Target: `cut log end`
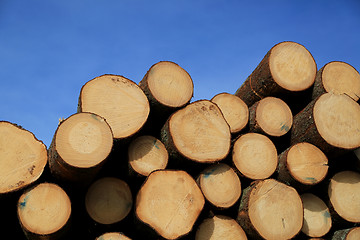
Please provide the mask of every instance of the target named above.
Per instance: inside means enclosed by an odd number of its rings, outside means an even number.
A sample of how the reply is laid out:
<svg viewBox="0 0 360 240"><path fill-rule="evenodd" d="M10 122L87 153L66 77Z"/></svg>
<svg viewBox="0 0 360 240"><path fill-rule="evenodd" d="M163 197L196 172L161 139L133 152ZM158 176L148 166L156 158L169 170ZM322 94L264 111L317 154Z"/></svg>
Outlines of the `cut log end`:
<svg viewBox="0 0 360 240"><path fill-rule="evenodd" d="M235 220L228 217L219 215L220 216L215 216L211 218L205 219L200 225L196 233L195 240L213 240L217 239L226 240L247 240L247 237L244 231L241 227Z"/></svg>
<svg viewBox="0 0 360 240"><path fill-rule="evenodd" d="M292 91L302 91L308 89L314 82L316 74L317 68L316 64L314 59L308 50L303 46L297 43L293 42L283 42L276 45L271 49L271 53L269 58L269 62L270 70L274 80L278 85L287 90Z"/></svg>
<svg viewBox="0 0 360 240"><path fill-rule="evenodd" d="M102 234L102 235L96 238L96 240L131 240L131 239L121 233L117 232L110 232L108 233Z"/></svg>
<svg viewBox="0 0 360 240"><path fill-rule="evenodd" d="M55 135L55 145L57 152L62 159L64 161L71 166L82 168L88 168L93 167L101 163L109 155L113 145L113 137L111 129L103 118L93 113L79 113L73 115L61 123Z"/></svg>
<svg viewBox="0 0 360 240"><path fill-rule="evenodd" d="M25 232L28 232L37 235L50 235L59 232L65 226L69 219L71 214L71 204L68 196L63 189L56 185L51 183L42 183L27 191L19 198L17 209L19 220Z"/></svg>
<svg viewBox="0 0 360 240"><path fill-rule="evenodd" d="M218 106L223 114L225 119L229 125L230 127L231 133L235 134L239 132L247 125L249 117L249 113L248 106L238 97L234 95L227 93L220 93L212 98L211 101L218 105Z"/></svg>
<svg viewBox="0 0 360 240"><path fill-rule="evenodd" d="M276 240L281 239L290 239L299 233L302 227L303 219L303 205L300 197L295 189L273 179L267 179L258 181L250 187L252 189L248 193L248 198L243 197L241 201L240 209L238 220L241 226L247 231L250 224L255 231L263 238ZM241 216L245 210L249 222L244 222ZM243 201L249 201L245 205ZM247 208L241 208L247 204Z"/></svg>
<svg viewBox="0 0 360 240"><path fill-rule="evenodd" d="M15 191L25 187L36 181L41 175L47 162L47 150L45 145L41 141L37 140L32 133L8 122L0 121L0 160L0 195L6 193Z"/></svg>
<svg viewBox="0 0 360 240"><path fill-rule="evenodd" d="M174 146L167 145L167 148L176 149L177 152L189 159L198 162L215 162L223 159L229 154L231 137L230 128L216 104L206 100L202 100L191 103L186 107L175 112L168 120L168 134L162 134L162 136L166 135L167 138L171 137ZM163 143L170 142L163 137ZM164 127L163 132L167 130ZM168 149L169 152L174 151Z"/></svg>
<svg viewBox="0 0 360 240"><path fill-rule="evenodd" d="M330 213L328 208L324 202L318 197L313 194L308 193L300 195L302 200L304 208L304 223L302 229L303 233L310 237L321 237L328 233L332 226L332 221Z"/></svg>
<svg viewBox="0 0 360 240"><path fill-rule="evenodd" d="M133 203L131 191L127 183L119 179L111 177L106 177L100 179L95 182L90 186L86 195L85 202L86 209L91 218L95 221L101 224L113 224L119 222L125 218L129 213L132 207Z"/></svg>
<svg viewBox="0 0 360 240"><path fill-rule="evenodd" d="M325 154L319 149L315 146L308 143L304 142L293 145L290 149L287 155L287 168L291 176L297 181L303 184L308 185L313 185L318 183L322 181L325 177L328 171L328 160Z"/></svg>
<svg viewBox="0 0 360 240"><path fill-rule="evenodd" d="M360 106L354 100L347 96L329 93L325 93L319 97L315 103L313 112L314 120L317 129L322 138L329 144L335 147L346 149L354 149L360 147Z"/></svg>
<svg viewBox="0 0 360 240"><path fill-rule="evenodd" d="M336 94L340 94L345 93L356 101L360 98L360 74L350 65L346 63L342 62L335 61L327 64L324 67L321 78L324 89L327 92L332 92Z"/></svg>
<svg viewBox="0 0 360 240"><path fill-rule="evenodd" d="M207 168L200 174L199 179L199 184L202 191L206 199L212 204L216 207L221 208L228 208L234 205L240 197L241 193L241 183L239 178L233 169L225 164L221 163Z"/></svg>
<svg viewBox="0 0 360 240"><path fill-rule="evenodd" d="M146 135L147 136L142 136L135 139L130 143L128 151L129 164L134 171L144 176L148 176L153 171L166 168L168 161L168 153L163 143L159 140L152 136Z"/></svg>
<svg viewBox="0 0 360 240"><path fill-rule="evenodd" d="M259 128L266 134L272 136L276 136L278 137L286 134L290 129L292 125L293 121L293 116L290 108L285 102L278 98L270 97L266 97L260 101L256 108L255 118L255 122L257 123Z"/></svg>
<svg viewBox="0 0 360 240"><path fill-rule="evenodd" d="M271 140L267 137L261 134L255 133L247 133L238 138L235 143L233 148L232 159L237 169L246 177L252 179L264 179L270 177L274 173L276 169L278 164L278 160L277 151L275 146Z"/></svg>
<svg viewBox="0 0 360 240"><path fill-rule="evenodd" d="M360 174L356 172L350 171L343 171L334 175L331 179L328 188L328 193L331 204L337 214L341 217L347 221L356 223L360 223Z"/></svg>
<svg viewBox="0 0 360 240"><path fill-rule="evenodd" d="M157 232L158 234L167 239L176 239L184 235L188 234L191 230L204 205L205 200L201 192L194 179L184 171L160 170L151 173L144 184L139 191L136 200L136 216L143 222L147 224Z"/></svg>
<svg viewBox="0 0 360 240"><path fill-rule="evenodd" d="M181 107L188 103L193 95L193 83L191 78L189 74L182 68L178 65L172 62L166 61L162 61L152 66L140 84L142 86L146 80L148 90L151 94L151 97L156 101L165 106L175 108Z"/></svg>
<svg viewBox="0 0 360 240"><path fill-rule="evenodd" d="M123 139L133 135L140 130L145 123L148 117L150 109L147 97L138 85L130 80L123 77L115 75L103 75L88 82L82 87L79 99L79 112L92 112L104 117L110 126L113 132L114 138L119 139Z"/></svg>

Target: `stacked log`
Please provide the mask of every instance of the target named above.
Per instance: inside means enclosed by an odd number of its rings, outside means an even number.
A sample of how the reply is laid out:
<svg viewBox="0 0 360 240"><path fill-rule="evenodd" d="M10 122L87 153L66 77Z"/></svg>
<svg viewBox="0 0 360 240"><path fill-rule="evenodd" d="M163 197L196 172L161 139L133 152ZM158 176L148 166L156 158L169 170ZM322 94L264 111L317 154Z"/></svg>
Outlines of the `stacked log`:
<svg viewBox="0 0 360 240"><path fill-rule="evenodd" d="M283 42L272 47L259 64L234 94L220 92L210 100L191 101L194 86L189 73L174 62L162 61L151 66L139 83L118 75L102 75L85 83L79 93L78 111L59 123L49 149L31 133L12 123L0 122L0 209L10 226L3 230L4 235L8 232L17 239L146 239L334 239L358 239L360 218L360 107L358 103L360 92L360 74L349 64L337 61L330 62L317 71L315 60L305 47L295 42Z"/></svg>

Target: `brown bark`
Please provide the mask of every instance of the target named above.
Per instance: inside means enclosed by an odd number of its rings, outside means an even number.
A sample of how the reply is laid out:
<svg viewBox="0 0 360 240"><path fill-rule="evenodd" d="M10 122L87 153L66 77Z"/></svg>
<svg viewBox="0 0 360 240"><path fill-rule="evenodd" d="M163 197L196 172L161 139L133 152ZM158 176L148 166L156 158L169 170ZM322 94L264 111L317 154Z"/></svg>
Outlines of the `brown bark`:
<svg viewBox="0 0 360 240"><path fill-rule="evenodd" d="M105 162L111 151L113 144L113 135L110 127L105 120L105 119L93 113L86 113L82 112L73 115L60 123L54 135L53 140L49 148L49 166L52 174L60 180L66 182L70 182L82 185L86 185L92 181Z"/></svg>
<svg viewBox="0 0 360 240"><path fill-rule="evenodd" d="M271 48L256 68L246 80L240 88L236 91L235 95L239 96L249 107L261 99L268 96L281 96L289 95L293 92L299 92L304 91L312 85L315 79L316 71L316 64L312 56L305 47L295 42L282 42Z"/></svg>
<svg viewBox="0 0 360 240"><path fill-rule="evenodd" d="M257 180L243 191L239 208L237 220L240 225L251 239L272 239L276 240L285 239L290 239L296 236L301 231L303 220L303 205L299 195L294 188L288 186L273 179Z"/></svg>
<svg viewBox="0 0 360 240"><path fill-rule="evenodd" d="M309 103L306 108L305 108L294 117L293 126L291 133L291 143L308 142L316 146L326 154L333 157L347 151L355 149L360 146L360 134L353 134L360 129L360 106L351 98L345 95L339 95L330 93L326 93Z"/></svg>

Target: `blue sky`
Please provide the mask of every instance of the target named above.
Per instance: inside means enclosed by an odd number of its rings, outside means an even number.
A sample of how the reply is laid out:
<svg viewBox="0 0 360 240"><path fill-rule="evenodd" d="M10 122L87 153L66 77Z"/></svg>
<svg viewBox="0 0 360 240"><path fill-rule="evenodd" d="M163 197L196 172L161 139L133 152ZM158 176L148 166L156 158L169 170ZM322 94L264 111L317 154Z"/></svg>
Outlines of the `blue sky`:
<svg viewBox="0 0 360 240"><path fill-rule="evenodd" d="M126 0L0 0L0 119L21 125L49 146L56 129L59 118L66 118L76 112L78 98L82 85L92 79L105 73L122 75L138 83L152 65L162 60L174 61L188 71L194 82L194 100L211 98L218 93L225 92L234 93L246 78L254 69L272 46L283 41L295 41L305 46L312 54L319 68L331 61L345 61L360 71L360 1L356 0L339 1L327 0L308 1L298 0L251 1L231 0L156 0L148 1Z"/></svg>

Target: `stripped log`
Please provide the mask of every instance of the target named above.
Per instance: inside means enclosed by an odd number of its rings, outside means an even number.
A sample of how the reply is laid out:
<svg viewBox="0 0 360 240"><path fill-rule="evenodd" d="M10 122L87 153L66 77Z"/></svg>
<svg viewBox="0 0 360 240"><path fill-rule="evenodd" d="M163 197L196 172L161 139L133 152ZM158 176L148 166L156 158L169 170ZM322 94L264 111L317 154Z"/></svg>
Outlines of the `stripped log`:
<svg viewBox="0 0 360 240"><path fill-rule="evenodd" d="M330 213L328 208L324 201L315 195L309 193L305 193L300 196L303 203L304 211L304 221L303 226L301 231L305 234L310 237L321 237L327 234L330 230L332 226L332 222Z"/></svg>
<svg viewBox="0 0 360 240"><path fill-rule="evenodd" d="M214 240L218 239L225 240L247 240L247 237L244 231L241 227L235 220L231 218L226 216L219 215L211 218L206 219L201 223L196 232L195 240Z"/></svg>
<svg viewBox="0 0 360 240"><path fill-rule="evenodd" d="M293 145L279 155L279 164L277 169L278 175L277 179L290 185L298 189L304 188L317 184L323 180L326 176L329 168L328 163L328 159L324 153L320 149L315 146L307 142L303 142Z"/></svg>
<svg viewBox="0 0 360 240"><path fill-rule="evenodd" d="M154 137L149 135L144 135L146 136L141 136L133 140L130 144L128 148L128 157L130 172L130 174L135 173L141 176L148 176L152 172L156 170L165 169L167 165L168 161L168 153L163 143L159 140Z"/></svg>
<svg viewBox="0 0 360 240"><path fill-rule="evenodd" d="M168 151L171 157L178 158L185 158L195 162L210 163L222 160L228 155L230 148L231 135L229 126L223 116L217 105L207 100L201 100L192 103L172 114L164 126L161 131L161 139Z"/></svg>
<svg viewBox="0 0 360 240"><path fill-rule="evenodd" d="M85 197L85 204L86 210L90 217L96 222L100 224L107 225L114 224L119 222L123 220L129 213L132 208L133 203L132 194L130 189L127 183L120 179L112 177L105 177L98 180L91 185L88 190Z"/></svg>
<svg viewBox="0 0 360 240"><path fill-rule="evenodd" d="M239 137L235 142L233 147L232 156L232 160L239 172L244 176L250 179L256 180L269 178L275 171L277 167L278 163L278 159L276 147L270 139L264 135L256 133L248 133Z"/></svg>
<svg viewBox="0 0 360 240"><path fill-rule="evenodd" d="M291 129L293 121L293 116L291 110L287 104L279 98L271 97L266 97L261 100L257 102L249 108L249 132L256 132L270 136L275 137L279 137L284 135Z"/></svg>
<svg viewBox="0 0 360 240"><path fill-rule="evenodd" d="M137 84L130 80L124 77L115 75L102 75L91 80L84 84L80 93L78 107L78 112L91 112L104 117L111 128L115 139L126 139L132 136L142 128L148 117L150 109L147 97Z"/></svg>
<svg viewBox="0 0 360 240"><path fill-rule="evenodd" d="M210 100L218 106L223 114L225 119L230 126L230 130L232 134L237 134L247 126L249 118L249 113L248 106L238 97L234 95L227 93L219 93Z"/></svg>
<svg viewBox="0 0 360 240"><path fill-rule="evenodd" d="M310 88L314 82L317 69L315 61L309 51L303 46L294 42L281 42L270 49L256 68L236 92L235 95L241 98L249 107L263 98L269 96L283 96L304 91Z"/></svg>
<svg viewBox="0 0 360 240"><path fill-rule="evenodd" d="M198 177L197 181L207 201L209 201L214 207L222 209L231 207L237 202L240 197L241 193L241 183L239 178L233 169L226 164L220 163L206 168Z"/></svg>
<svg viewBox="0 0 360 240"><path fill-rule="evenodd" d="M72 182L79 184L89 183L96 175L105 162L111 151L113 144L113 135L110 127L107 123L104 118L92 113L86 113L85 112L75 114L60 123L56 131L51 145L49 149L49 166L52 174L59 179L63 181Z"/></svg>
<svg viewBox="0 0 360 240"><path fill-rule="evenodd" d="M303 205L300 196L294 188L272 179L268 179L264 180L258 180L253 183L247 188L243 190L237 220L240 225L245 231L250 239L258 239L281 240L290 239L296 236L302 228L303 222Z"/></svg>
<svg viewBox="0 0 360 240"><path fill-rule="evenodd" d="M307 107L295 116L291 133L291 143L308 142L318 147L326 154L333 156L333 157L347 151L360 147L360 134L353 134L358 132L360 128L360 105L347 95L339 95L331 93L325 93L307 105Z"/></svg>
<svg viewBox="0 0 360 240"><path fill-rule="evenodd" d="M47 150L45 145L40 141L30 132L10 122L0 121L0 196L7 193L15 192L35 182L40 177L44 170L47 160Z"/></svg>
<svg viewBox="0 0 360 240"><path fill-rule="evenodd" d="M333 176L330 180L328 187L328 193L330 208L335 215L335 218L341 217L345 221L353 223L360 223L360 174L356 172L352 171L341 171Z"/></svg>
<svg viewBox="0 0 360 240"><path fill-rule="evenodd" d="M360 96L360 75L353 66L344 62L334 61L326 64L318 71L316 77L312 93L312 98L314 99L327 92L332 92L337 94L341 94L345 93L356 101L358 101Z"/></svg>
<svg viewBox="0 0 360 240"><path fill-rule="evenodd" d="M26 236L30 240L39 240L43 239L56 240L64 239L65 234L67 234L70 226L71 204L69 197L64 190L57 185L52 183L41 183L23 193L19 199L17 210L19 221Z"/></svg>
<svg viewBox="0 0 360 240"><path fill-rule="evenodd" d="M168 170L158 170L150 174L138 193L136 199L136 215L139 220L149 226L156 231L156 233L166 239L176 239L188 234L192 229L195 222L203 208L205 201L201 191L192 177L184 171Z"/></svg>

